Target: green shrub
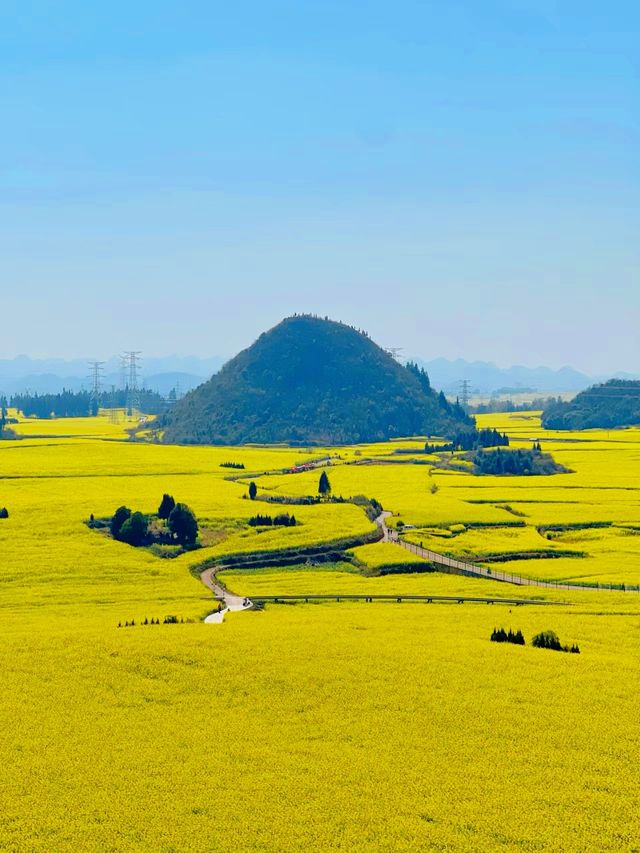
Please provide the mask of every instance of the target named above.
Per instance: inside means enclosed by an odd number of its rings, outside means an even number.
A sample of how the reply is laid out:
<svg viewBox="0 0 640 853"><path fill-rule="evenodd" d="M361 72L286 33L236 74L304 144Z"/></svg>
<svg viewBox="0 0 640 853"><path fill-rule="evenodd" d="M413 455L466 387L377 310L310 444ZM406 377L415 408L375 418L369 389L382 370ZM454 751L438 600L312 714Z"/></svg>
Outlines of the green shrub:
<svg viewBox="0 0 640 853"><path fill-rule="evenodd" d="M148 529L148 519L141 512L137 511L125 520L120 529L117 538L122 541L135 547L142 545L147 535Z"/></svg>
<svg viewBox="0 0 640 853"><path fill-rule="evenodd" d="M559 651L563 649L556 633L552 631L544 631L535 635L532 640L532 646L539 648L545 648Z"/></svg>
<svg viewBox="0 0 640 853"><path fill-rule="evenodd" d="M124 524L131 516L131 509L125 506L120 506L115 512L111 520L110 527L111 534L114 538L118 538L121 529Z"/></svg>
<svg viewBox="0 0 640 853"><path fill-rule="evenodd" d="M164 493L161 503L158 510L158 518L165 520L168 519L171 512L175 506L175 499L170 494Z"/></svg>
<svg viewBox="0 0 640 853"><path fill-rule="evenodd" d="M168 519L168 528L181 545L186 545L195 543L198 533L198 524L194 513L186 504L178 503L171 512Z"/></svg>

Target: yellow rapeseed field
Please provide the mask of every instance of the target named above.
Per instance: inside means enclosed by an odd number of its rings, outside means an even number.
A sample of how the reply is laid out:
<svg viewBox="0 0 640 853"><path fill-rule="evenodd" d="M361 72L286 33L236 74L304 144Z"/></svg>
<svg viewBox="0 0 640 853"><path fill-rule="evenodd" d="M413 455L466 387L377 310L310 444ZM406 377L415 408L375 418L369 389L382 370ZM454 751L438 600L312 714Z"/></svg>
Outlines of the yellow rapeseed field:
<svg viewBox="0 0 640 853"><path fill-rule="evenodd" d="M313 495L320 472L258 476L327 455L318 449L173 447L127 442L121 426L102 419L20 423L21 442L0 442L0 504L11 512L0 524L0 852L52 853L352 850L379 851L639 851L640 825L633 803L640 791L638 690L640 686L640 594L517 588L491 581L433 573L366 576L412 558L393 544L364 545L351 550L357 564L224 571L222 580L239 595L335 593L527 597L532 605L349 603L267 605L265 611L231 614L221 626L202 624L216 602L190 570L211 557L325 542L369 532L373 525L353 503L294 506L301 526L258 533L245 519L269 505L244 498L253 477L261 494ZM639 575L636 498L639 432L545 436L535 417L490 416L525 444L534 436L575 474L543 478L477 478L398 462L397 444L330 449L333 494L373 496L406 523L421 526L406 533L458 554L520 554L524 550L581 551L588 557L507 561L506 568L539 575L631 581ZM165 490L192 506L216 544L168 560L114 541L84 524L90 513L107 516L121 503L152 513ZM490 632L497 626L523 630L528 642L536 631L550 629L581 648L580 656L489 642ZM584 526L542 534L537 530L561 518ZM140 624L175 614L179 624ZM244 472L220 467L228 461L245 464ZM406 441L402 449L417 450L420 442ZM584 527L600 520L611 527Z"/></svg>

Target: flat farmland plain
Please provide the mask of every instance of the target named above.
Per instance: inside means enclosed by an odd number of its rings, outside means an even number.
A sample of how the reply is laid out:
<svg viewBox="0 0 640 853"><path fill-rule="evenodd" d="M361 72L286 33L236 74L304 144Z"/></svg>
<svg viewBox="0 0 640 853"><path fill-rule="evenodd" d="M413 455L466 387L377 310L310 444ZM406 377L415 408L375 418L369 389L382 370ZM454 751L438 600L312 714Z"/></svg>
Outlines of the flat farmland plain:
<svg viewBox="0 0 640 853"><path fill-rule="evenodd" d="M406 523L420 525L406 535L432 538L441 551L465 546L471 554L488 547L508 556L536 546L585 552L587 557L517 560L520 570L539 573L543 566L590 565L592 578L614 575L610 559L620 560L617 576L632 582L639 565L627 545L633 541L637 433L595 437L589 450L541 433L544 447L577 473L546 478L478 478L455 472L429 472L429 464L398 464L396 450L419 450L419 441L333 449L169 447L129 442L121 427L101 417L87 422L28 422L17 427L27 438L0 444L0 503L11 515L0 523L0 850L15 853L126 851L197 852L230 850L635 851L640 833L637 811L630 805L638 795L640 595L618 592L525 589L490 581L432 573L372 575L408 558L393 544L366 544L350 550L357 563L225 571L223 581L241 595L336 593L528 597L531 605L351 603L297 604L229 615L222 625L202 624L216 602L191 570L207 558L325 543L372 532L370 519L353 503L284 506L301 520L299 527L258 532L246 519L270 506L244 498L250 478L263 494L315 494L320 473L266 474L330 455L333 494L374 496ZM121 503L153 513L165 490L192 506L214 543L171 560L131 548L86 527L88 515L107 516ZM538 630L555 630L563 642L579 644L580 656L489 642L492 629L522 629L528 642ZM569 506L569 493L590 496L573 512L581 527L540 533L546 515L534 515L548 488L555 504ZM611 527L584 527L608 492L620 497L609 506ZM538 424L534 416L524 424L512 418L501 421L525 446ZM593 453L617 472L611 484L589 461ZM184 622L143 625L170 614ZM500 523L497 528L473 527L474 520ZM222 467L227 461L245 464L244 471Z"/></svg>

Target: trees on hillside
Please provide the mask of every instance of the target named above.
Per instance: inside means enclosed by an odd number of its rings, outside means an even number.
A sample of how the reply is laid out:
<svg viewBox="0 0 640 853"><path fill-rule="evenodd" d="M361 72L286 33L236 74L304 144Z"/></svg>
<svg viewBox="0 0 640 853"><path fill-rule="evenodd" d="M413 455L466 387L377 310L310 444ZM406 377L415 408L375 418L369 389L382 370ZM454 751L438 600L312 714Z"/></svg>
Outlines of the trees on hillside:
<svg viewBox="0 0 640 853"><path fill-rule="evenodd" d="M256 482L251 481L248 489L249 497L251 500L255 500L257 495L257 487L255 483Z"/></svg>

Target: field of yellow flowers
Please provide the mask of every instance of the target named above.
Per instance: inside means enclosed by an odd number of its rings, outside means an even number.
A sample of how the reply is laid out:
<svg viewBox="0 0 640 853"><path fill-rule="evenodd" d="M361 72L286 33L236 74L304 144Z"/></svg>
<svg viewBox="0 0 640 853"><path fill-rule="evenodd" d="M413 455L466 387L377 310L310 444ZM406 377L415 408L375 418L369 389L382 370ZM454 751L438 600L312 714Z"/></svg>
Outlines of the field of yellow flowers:
<svg viewBox="0 0 640 853"><path fill-rule="evenodd" d="M261 492L312 493L319 473L256 476L300 464L325 452L282 448L185 448L128 442L123 428L102 418L87 422L27 422L18 426L25 439L0 443L0 504L11 512L0 524L0 852L54 853L350 850L381 851L639 851L640 823L633 803L640 789L638 691L640 687L640 594L518 588L533 604L518 608L503 604L300 604L230 615L221 626L201 623L214 600L190 570L205 557L318 543L371 531L371 523L353 503L294 507L301 526L259 534L244 523L257 507L243 497L253 476ZM424 525L410 535L434 536L441 549L463 546L465 536L484 536L495 551L528 549L548 492L556 505L569 504L569 489L556 477L530 484L447 473L428 475L429 465L394 464L399 444L331 450L333 493L374 495L406 522ZM634 535L634 461L639 441L624 432L590 438L588 448L541 437L572 473L582 510L572 503L572 518L598 520L587 511L613 492L611 527L561 530L544 547L585 551L589 557L518 561L521 567L591 562L593 577L610 574L607 541L627 555L618 572L630 581L638 567L627 548ZM313 592L514 596L514 588L492 581L429 573L368 577L353 564L224 571L223 581L242 596ZM166 490L193 507L201 521L219 533L215 544L172 560L110 540L84 524L90 513L108 516L121 502L151 513ZM536 631L550 629L581 648L580 656L489 642L490 632L497 626L523 630L528 642ZM354 547L356 562L372 572L408 558L391 543ZM495 518L525 521L515 547L506 529L473 528L472 521ZM536 420L509 426L526 444ZM144 625L143 621L172 614L184 622ZM241 473L220 466L228 460L246 465ZM341 464L376 459L379 465ZM470 552L485 542L469 539Z"/></svg>
<svg viewBox="0 0 640 853"><path fill-rule="evenodd" d="M345 464L332 468L331 479L334 494L350 495L360 493L373 496L395 515L389 523L409 525L406 538L432 550L455 557L483 562L483 556L501 561L499 567L514 574L542 579L593 584L640 584L640 429L562 433L542 430L538 412L479 416L479 427L494 427L511 435L511 447L529 448L535 439L572 473L549 476L475 476L461 471L436 469L425 456L393 455L393 443L386 444L387 454L366 452L355 458L353 449L341 453L346 461L357 463L368 457L375 464ZM296 476L275 475L259 478L259 486L269 493L306 494L315 488L315 473L307 473Z"/></svg>

